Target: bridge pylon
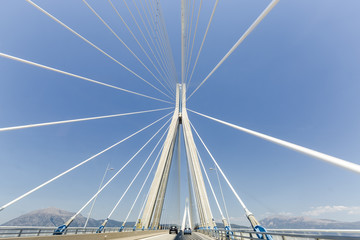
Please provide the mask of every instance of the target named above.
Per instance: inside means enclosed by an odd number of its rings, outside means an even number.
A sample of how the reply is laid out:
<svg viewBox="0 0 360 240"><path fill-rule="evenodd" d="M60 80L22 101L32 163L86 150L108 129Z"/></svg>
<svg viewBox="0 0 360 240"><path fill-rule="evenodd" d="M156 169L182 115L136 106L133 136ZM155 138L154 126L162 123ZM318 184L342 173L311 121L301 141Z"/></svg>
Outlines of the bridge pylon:
<svg viewBox="0 0 360 240"><path fill-rule="evenodd" d="M188 180L191 184L195 196L195 200L201 228L214 228L216 225L213 218L201 170L196 147L193 137L189 120L186 108L186 88L184 84L177 84L176 89L176 99L174 112L160 158L149 192L141 220L141 225L143 229L158 229L160 222L165 196L170 170L171 164L174 154L174 150L177 137L181 126L183 129L183 134L184 138L188 169L190 177Z"/></svg>

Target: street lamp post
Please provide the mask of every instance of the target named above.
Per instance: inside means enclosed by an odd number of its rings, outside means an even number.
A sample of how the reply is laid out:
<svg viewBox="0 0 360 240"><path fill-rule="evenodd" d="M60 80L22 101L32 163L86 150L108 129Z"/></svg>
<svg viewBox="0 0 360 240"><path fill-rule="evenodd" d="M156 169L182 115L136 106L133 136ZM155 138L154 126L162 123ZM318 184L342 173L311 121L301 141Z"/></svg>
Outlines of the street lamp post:
<svg viewBox="0 0 360 240"><path fill-rule="evenodd" d="M227 209L225 199L223 193L222 187L221 185L219 176L218 171L216 166L213 168L209 168L209 170L215 170L217 177L218 182L220 189L220 190L222 197L224 205L227 218L228 223L231 228L231 225Z"/></svg>
<svg viewBox="0 0 360 240"><path fill-rule="evenodd" d="M84 227L85 229L87 225L92 212L94 206L97 198L99 196L96 196L95 199L94 199L90 210L85 223ZM109 168L109 164L110 165L109 163L106 168L105 172L99 186L98 191L100 190L103 184L105 178L108 171L114 170L114 168Z"/></svg>

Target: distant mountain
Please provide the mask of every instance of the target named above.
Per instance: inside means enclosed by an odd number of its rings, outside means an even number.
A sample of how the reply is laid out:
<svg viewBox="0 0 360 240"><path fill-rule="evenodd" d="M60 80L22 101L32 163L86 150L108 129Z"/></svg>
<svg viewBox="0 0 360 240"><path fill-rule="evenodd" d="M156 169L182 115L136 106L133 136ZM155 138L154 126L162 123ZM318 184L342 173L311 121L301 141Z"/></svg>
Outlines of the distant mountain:
<svg viewBox="0 0 360 240"><path fill-rule="evenodd" d="M274 216L276 217L269 217L261 220L260 223L265 227L269 229L360 229L360 222L343 222L326 219L318 219L307 217ZM20 216L1 225L4 226L39 226L56 227L63 224L71 217L75 214L75 213L55 208L47 208L45 209L37 210ZM72 227L83 227L87 218L79 214L70 226ZM90 218L87 227L99 227L104 220L97 220ZM122 222L114 220L109 220L107 227L118 227L122 225ZM246 228L246 227L234 224L232 224L232 228ZM125 226L134 226L134 222L128 222ZM217 223L218 228L223 228L222 223Z"/></svg>
<svg viewBox="0 0 360 240"><path fill-rule="evenodd" d="M47 208L45 209L37 210L20 216L1 225L4 226L42 226L55 227L59 226L63 224L71 217L76 213L65 211L60 209L54 208ZM70 227L83 227L86 221L86 217L79 214L72 223ZM88 222L88 227L99 227L104 220L97 220L90 218ZM107 224L108 227L118 227L122 225L122 222L117 221L113 220L109 220ZM125 226L134 226L134 222L128 222Z"/></svg>
<svg viewBox="0 0 360 240"><path fill-rule="evenodd" d="M271 229L360 229L360 222L342 222L333 220L325 219L318 219L307 217L298 217L278 216L273 217L269 217L261 220L260 223L265 227Z"/></svg>
<svg viewBox="0 0 360 240"><path fill-rule="evenodd" d="M238 228L249 228L249 226L244 226L236 224L231 223L231 226L233 229ZM221 229L224 228L224 224L221 222L216 222L216 224L217 228Z"/></svg>

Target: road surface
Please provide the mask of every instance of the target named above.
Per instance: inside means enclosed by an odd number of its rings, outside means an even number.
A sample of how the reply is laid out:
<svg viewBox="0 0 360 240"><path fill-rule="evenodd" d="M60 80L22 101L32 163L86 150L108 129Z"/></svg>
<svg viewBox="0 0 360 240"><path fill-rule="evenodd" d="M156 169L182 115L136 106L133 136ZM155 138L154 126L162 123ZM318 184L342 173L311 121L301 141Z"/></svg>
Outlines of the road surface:
<svg viewBox="0 0 360 240"><path fill-rule="evenodd" d="M181 233L177 234L179 235L174 234L164 233L160 233L155 235L149 236L141 236L125 238L113 239L116 240L211 240L215 239L202 234L193 232L191 235L184 235Z"/></svg>

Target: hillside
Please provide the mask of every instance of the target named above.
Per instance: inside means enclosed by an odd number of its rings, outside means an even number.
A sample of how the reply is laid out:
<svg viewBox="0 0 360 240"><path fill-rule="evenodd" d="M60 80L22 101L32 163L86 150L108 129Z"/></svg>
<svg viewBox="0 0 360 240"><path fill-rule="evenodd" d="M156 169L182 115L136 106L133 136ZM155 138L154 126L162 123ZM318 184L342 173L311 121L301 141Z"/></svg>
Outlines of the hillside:
<svg viewBox="0 0 360 240"><path fill-rule="evenodd" d="M325 219L318 219L307 217L298 217L278 216L270 217L263 219L260 221L263 226L270 229L327 229L360 229L360 222L342 222L333 220Z"/></svg>
<svg viewBox="0 0 360 240"><path fill-rule="evenodd" d="M55 208L47 208L38 210L22 215L1 225L4 226L46 226L50 227L59 226L63 224L71 217L75 214L75 213ZM71 225L71 227L83 227L86 221L86 217L85 217L80 214L76 218ZM96 227L100 226L103 220L97 220L90 218L87 227ZM121 226L122 222L117 221L113 220L109 220L107 227L116 227ZM134 223L129 223L132 227Z"/></svg>
<svg viewBox="0 0 360 240"><path fill-rule="evenodd" d="M298 217L278 216L273 217L269 217L261 220L260 223L265 227L269 229L360 229L360 222L343 222L326 219L318 219L307 217ZM3 224L0 226L39 226L56 227L61 225L74 215L75 213L55 208L47 208L38 210L22 215ZM87 218L80 214L72 223L70 227L83 227ZM87 227L98 227L102 224L103 220L97 220L90 218ZM107 227L118 227L122 225L122 222L114 220L109 220ZM232 228L245 228L243 227L232 223ZM129 222L125 225L130 227L134 226L134 222ZM218 228L223 228L222 223L217 223Z"/></svg>

